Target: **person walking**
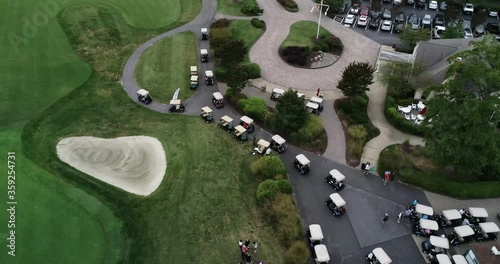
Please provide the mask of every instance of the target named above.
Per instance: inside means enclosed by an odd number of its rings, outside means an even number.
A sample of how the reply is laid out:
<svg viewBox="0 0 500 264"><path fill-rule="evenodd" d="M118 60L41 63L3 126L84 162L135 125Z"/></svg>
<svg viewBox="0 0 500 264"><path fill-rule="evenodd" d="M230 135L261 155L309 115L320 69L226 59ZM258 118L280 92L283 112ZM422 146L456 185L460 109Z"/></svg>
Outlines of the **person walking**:
<svg viewBox="0 0 500 264"><path fill-rule="evenodd" d="M398 215L397 223L399 224L404 216L404 211L401 211Z"/></svg>
<svg viewBox="0 0 500 264"><path fill-rule="evenodd" d="M385 226L385 223L388 221L389 217L387 213L385 213L385 215L383 219L382 220L382 225Z"/></svg>
<svg viewBox="0 0 500 264"><path fill-rule="evenodd" d="M385 173L384 180L384 185L388 185L387 184L390 178L390 171L386 171Z"/></svg>
<svg viewBox="0 0 500 264"><path fill-rule="evenodd" d="M255 240L253 244L253 250L254 248L253 253L256 253L257 252L258 244Z"/></svg>
<svg viewBox="0 0 500 264"><path fill-rule="evenodd" d="M239 245L240 251L242 249L243 241L241 240L239 240Z"/></svg>

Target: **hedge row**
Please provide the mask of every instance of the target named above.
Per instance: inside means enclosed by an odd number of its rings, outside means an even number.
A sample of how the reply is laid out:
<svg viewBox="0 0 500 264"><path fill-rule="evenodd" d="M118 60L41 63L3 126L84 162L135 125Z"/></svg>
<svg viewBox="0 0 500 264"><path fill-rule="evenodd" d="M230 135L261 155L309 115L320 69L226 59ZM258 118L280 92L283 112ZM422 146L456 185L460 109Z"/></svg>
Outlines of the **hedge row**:
<svg viewBox="0 0 500 264"><path fill-rule="evenodd" d="M263 9L260 8L256 1L257 0L243 0L240 10L243 14L250 16L254 16L259 15L263 13Z"/></svg>
<svg viewBox="0 0 500 264"><path fill-rule="evenodd" d="M298 7L297 3L293 0L277 0L283 8L290 12L298 12Z"/></svg>

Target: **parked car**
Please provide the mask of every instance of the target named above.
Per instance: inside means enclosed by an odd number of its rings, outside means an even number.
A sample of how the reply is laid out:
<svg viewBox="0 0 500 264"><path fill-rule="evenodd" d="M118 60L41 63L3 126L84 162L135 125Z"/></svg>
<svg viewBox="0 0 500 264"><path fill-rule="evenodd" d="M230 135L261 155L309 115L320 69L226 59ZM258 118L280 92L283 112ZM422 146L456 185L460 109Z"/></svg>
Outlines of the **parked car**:
<svg viewBox="0 0 500 264"><path fill-rule="evenodd" d="M392 0L382 0L383 3L391 3Z"/></svg>
<svg viewBox="0 0 500 264"><path fill-rule="evenodd" d="M462 22L463 28L471 28L471 21L466 19L464 19L460 22Z"/></svg>
<svg viewBox="0 0 500 264"><path fill-rule="evenodd" d="M346 25L353 25L354 23L355 17L356 16L352 14L348 14L345 18L344 23Z"/></svg>
<svg viewBox="0 0 500 264"><path fill-rule="evenodd" d="M439 7L440 10L442 11L446 11L448 6L449 5L445 2L441 2L440 6Z"/></svg>
<svg viewBox="0 0 500 264"><path fill-rule="evenodd" d="M368 21L368 17L363 15L364 16L361 16L359 17L357 22L357 26L364 27L367 25Z"/></svg>
<svg viewBox="0 0 500 264"><path fill-rule="evenodd" d="M358 15L360 10L360 7L358 5L354 5L350 8L349 13L351 14Z"/></svg>
<svg viewBox="0 0 500 264"><path fill-rule="evenodd" d="M382 18L375 18L377 19L372 19L369 23L369 28L374 29L378 29L380 25L381 19Z"/></svg>
<svg viewBox="0 0 500 264"><path fill-rule="evenodd" d="M486 27L486 31L490 33L491 34L495 35L497 39L500 39L500 27L498 23L488 23Z"/></svg>
<svg viewBox="0 0 500 264"><path fill-rule="evenodd" d="M414 5L415 1L413 0L406 0L406 4L409 5Z"/></svg>
<svg viewBox="0 0 500 264"><path fill-rule="evenodd" d="M475 37L478 37L484 34L485 30L483 25L479 25L475 27L474 32Z"/></svg>
<svg viewBox="0 0 500 264"><path fill-rule="evenodd" d="M473 37L472 31L471 28L464 28L464 38L467 39L472 39Z"/></svg>
<svg viewBox="0 0 500 264"><path fill-rule="evenodd" d="M432 18L430 14L425 14L421 21L422 27L425 28L431 28Z"/></svg>
<svg viewBox="0 0 500 264"><path fill-rule="evenodd" d="M368 16L369 14L369 7L365 6L363 8L362 6L360 13L358 14Z"/></svg>
<svg viewBox="0 0 500 264"><path fill-rule="evenodd" d="M382 24L381 29L383 31L390 31L392 27L392 21L390 20L384 20Z"/></svg>
<svg viewBox="0 0 500 264"><path fill-rule="evenodd" d="M418 0L417 7L417 8L424 9L425 9L426 5L426 0Z"/></svg>
<svg viewBox="0 0 500 264"><path fill-rule="evenodd" d="M491 17L498 17L498 13L496 9L493 9L489 8L488 11L488 15Z"/></svg>
<svg viewBox="0 0 500 264"><path fill-rule="evenodd" d="M403 0L394 0L393 3L393 5L398 5L402 4Z"/></svg>
<svg viewBox="0 0 500 264"><path fill-rule="evenodd" d="M435 10L439 9L438 8L438 2L436 1L430 1L429 4L428 9Z"/></svg>
<svg viewBox="0 0 500 264"><path fill-rule="evenodd" d="M376 11L372 10L370 14L371 19L376 19L381 17L381 13L380 11Z"/></svg>
<svg viewBox="0 0 500 264"><path fill-rule="evenodd" d="M440 14L436 14L433 21L434 26L445 26L445 22L444 15Z"/></svg>
<svg viewBox="0 0 500 264"><path fill-rule="evenodd" d="M386 20L391 20L392 18L392 14L390 10L386 8L387 9L384 9L383 13L382 18Z"/></svg>
<svg viewBox="0 0 500 264"><path fill-rule="evenodd" d="M474 12L474 5L470 3L465 3L463 9L463 13L467 15L472 15Z"/></svg>
<svg viewBox="0 0 500 264"><path fill-rule="evenodd" d="M394 20L396 21L394 22L404 22L405 20L404 12L401 12L397 14Z"/></svg>
<svg viewBox="0 0 500 264"><path fill-rule="evenodd" d="M404 26L404 22L398 22L394 24L394 32L396 33L400 33L404 30L405 24Z"/></svg>
<svg viewBox="0 0 500 264"><path fill-rule="evenodd" d="M419 19L417 15L415 14L411 14L408 18L408 23L410 24L412 29L418 29L419 27Z"/></svg>

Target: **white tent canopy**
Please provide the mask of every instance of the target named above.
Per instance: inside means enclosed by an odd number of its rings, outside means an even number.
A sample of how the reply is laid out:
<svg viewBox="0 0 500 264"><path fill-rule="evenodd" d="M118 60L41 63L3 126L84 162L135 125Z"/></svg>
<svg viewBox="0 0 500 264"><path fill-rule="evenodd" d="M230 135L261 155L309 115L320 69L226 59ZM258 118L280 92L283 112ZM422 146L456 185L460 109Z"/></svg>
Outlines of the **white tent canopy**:
<svg viewBox="0 0 500 264"><path fill-rule="evenodd" d="M432 220L424 219L420 219L419 222L421 228L426 229L432 230L436 231L439 230L439 227L437 222Z"/></svg>
<svg viewBox="0 0 500 264"><path fill-rule="evenodd" d="M436 257L438 261L439 264L453 264L448 256L449 255L443 254L437 254Z"/></svg>
<svg viewBox="0 0 500 264"><path fill-rule="evenodd" d="M379 247L380 248L376 248L372 251L375 256L380 263L381 264L389 264L393 262L383 249Z"/></svg>
<svg viewBox="0 0 500 264"><path fill-rule="evenodd" d="M255 121L247 116L242 116L240 119L240 120L249 125L252 125L254 122Z"/></svg>
<svg viewBox="0 0 500 264"><path fill-rule="evenodd" d="M427 215L431 216L435 213L434 212L432 208L432 207L420 204L417 204L415 208L415 211L418 213Z"/></svg>
<svg viewBox="0 0 500 264"><path fill-rule="evenodd" d="M296 156L296 160L303 165L304 165L304 166L309 164L310 162L304 154L300 154Z"/></svg>
<svg viewBox="0 0 500 264"><path fill-rule="evenodd" d="M344 206L346 203L342 197L337 193L334 193L329 196L333 203L335 203L336 206L341 207L339 206Z"/></svg>
<svg viewBox="0 0 500 264"><path fill-rule="evenodd" d="M469 225L461 225L463 226L454 227L454 230L456 234L463 238L469 236L474 235L475 232L474 231Z"/></svg>
<svg viewBox="0 0 500 264"><path fill-rule="evenodd" d="M450 209L448 210L443 210L443 215L446 219L451 220L455 220L460 219L463 217L457 209Z"/></svg>
<svg viewBox="0 0 500 264"><path fill-rule="evenodd" d="M320 108L318 107L320 106L316 103L310 102L309 101L306 105L307 108L316 109Z"/></svg>
<svg viewBox="0 0 500 264"><path fill-rule="evenodd" d="M479 223L480 228L486 233L496 233L500 231L498 226L493 222L488 222L484 223Z"/></svg>
<svg viewBox="0 0 500 264"><path fill-rule="evenodd" d="M285 139L284 140L281 136L277 135L273 135L275 136L272 136L272 140L274 140L277 144L281 145L285 143L286 142Z"/></svg>
<svg viewBox="0 0 500 264"><path fill-rule="evenodd" d="M469 210L470 214L474 217L488 217L488 213L487 212L484 208L474 207L470 207Z"/></svg>
<svg viewBox="0 0 500 264"><path fill-rule="evenodd" d="M464 256L460 255L453 255L452 258L455 264L468 264Z"/></svg>
<svg viewBox="0 0 500 264"><path fill-rule="evenodd" d="M330 259L329 254L325 245L321 244L320 245L316 245L314 248L317 262L326 262L330 261Z"/></svg>
<svg viewBox="0 0 500 264"><path fill-rule="evenodd" d="M345 176L337 170L335 169L334 169L329 172L329 174L334 178L335 178L336 181L341 182L339 181L343 181L345 180Z"/></svg>
<svg viewBox="0 0 500 264"><path fill-rule="evenodd" d="M445 249L449 249L449 243L448 239L442 237L436 236L430 236L430 243L435 247L437 247Z"/></svg>
<svg viewBox="0 0 500 264"><path fill-rule="evenodd" d="M214 92L213 95L214 99L219 100L223 100L223 97L221 93L219 92Z"/></svg>
<svg viewBox="0 0 500 264"><path fill-rule="evenodd" d="M137 91L137 95L138 94L142 96L148 96L149 94L149 92L148 91L144 89L141 89Z"/></svg>
<svg viewBox="0 0 500 264"><path fill-rule="evenodd" d="M319 241L323 240L324 237L320 225L316 224L311 224L309 227L310 235L311 235L310 239L313 241Z"/></svg>

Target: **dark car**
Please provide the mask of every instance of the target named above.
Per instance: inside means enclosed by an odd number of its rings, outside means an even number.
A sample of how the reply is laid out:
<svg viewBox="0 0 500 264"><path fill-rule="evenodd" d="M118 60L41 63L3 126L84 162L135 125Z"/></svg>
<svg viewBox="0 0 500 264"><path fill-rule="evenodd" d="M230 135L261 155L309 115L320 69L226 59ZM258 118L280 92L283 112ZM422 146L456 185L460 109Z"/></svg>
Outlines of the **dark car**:
<svg viewBox="0 0 500 264"><path fill-rule="evenodd" d="M403 22L398 22L394 25L394 29L393 29L395 33L401 33L404 29L405 26Z"/></svg>
<svg viewBox="0 0 500 264"><path fill-rule="evenodd" d="M500 40L500 27L498 23L488 23L486 27L486 31L490 33L491 34L495 35L497 40Z"/></svg>
<svg viewBox="0 0 500 264"><path fill-rule="evenodd" d="M376 19L381 17L381 13L380 11L376 11L372 10L370 15L372 19Z"/></svg>
<svg viewBox="0 0 500 264"><path fill-rule="evenodd" d="M361 15L363 15L368 16L369 14L369 7L365 6L363 7L362 7L360 12L358 13Z"/></svg>
<svg viewBox="0 0 500 264"><path fill-rule="evenodd" d="M391 20L392 18L392 14L390 10L386 8L387 9L384 9L382 17L383 17L383 19L387 20Z"/></svg>
<svg viewBox="0 0 500 264"><path fill-rule="evenodd" d="M434 18L433 24L435 25L433 26L445 26L445 22L444 15L440 14L436 14Z"/></svg>
<svg viewBox="0 0 500 264"><path fill-rule="evenodd" d="M406 3L408 5L414 5L415 1L413 0L406 0L405 4Z"/></svg>
<svg viewBox="0 0 500 264"><path fill-rule="evenodd" d="M399 12L395 18L395 22L404 22L405 19L404 12L400 12L400 14Z"/></svg>
<svg viewBox="0 0 500 264"><path fill-rule="evenodd" d="M380 25L381 21L381 18L376 18L378 19L372 19L369 23L369 28L374 29L378 29Z"/></svg>
<svg viewBox="0 0 500 264"><path fill-rule="evenodd" d="M417 7L418 8L425 9L426 5L426 0L418 0Z"/></svg>
<svg viewBox="0 0 500 264"><path fill-rule="evenodd" d="M408 18L408 24L410 24L411 28L414 29L418 29L419 27L419 19L417 15L415 14L411 14Z"/></svg>
<svg viewBox="0 0 500 264"><path fill-rule="evenodd" d="M383 3L390 3L393 1L391 0L382 0Z"/></svg>

